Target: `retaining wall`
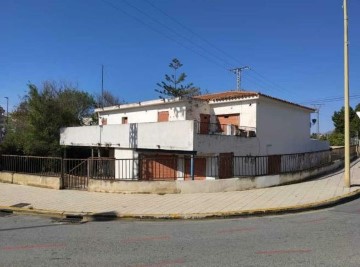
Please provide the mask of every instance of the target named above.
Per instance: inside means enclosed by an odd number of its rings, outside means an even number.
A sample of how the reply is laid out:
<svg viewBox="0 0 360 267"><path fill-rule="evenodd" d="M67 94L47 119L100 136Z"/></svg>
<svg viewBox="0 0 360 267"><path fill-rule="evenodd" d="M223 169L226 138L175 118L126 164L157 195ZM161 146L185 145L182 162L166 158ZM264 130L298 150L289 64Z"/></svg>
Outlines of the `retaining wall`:
<svg viewBox="0 0 360 267"><path fill-rule="evenodd" d="M0 174L0 182L1 182L24 185L40 187L54 189L60 189L60 184L61 180L60 177L39 176L39 175L24 174L11 172L7 172L1 171Z"/></svg>
<svg viewBox="0 0 360 267"><path fill-rule="evenodd" d="M310 179L316 176L325 174L333 171L339 168L343 165L343 161L337 161L330 165L315 169L301 172L284 174L267 176L249 177L234 178L218 180L186 181L137 181L97 180L91 179L89 180L88 191L98 192L121 193L155 193L159 194L182 193L210 193L221 192L238 191L276 186L299 182Z"/></svg>

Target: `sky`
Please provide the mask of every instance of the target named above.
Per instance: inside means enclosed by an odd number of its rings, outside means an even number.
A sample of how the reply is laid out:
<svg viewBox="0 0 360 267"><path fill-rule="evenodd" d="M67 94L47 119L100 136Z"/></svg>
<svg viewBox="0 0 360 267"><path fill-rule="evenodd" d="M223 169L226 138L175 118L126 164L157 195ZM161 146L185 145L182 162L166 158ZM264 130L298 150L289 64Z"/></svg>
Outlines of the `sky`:
<svg viewBox="0 0 360 267"><path fill-rule="evenodd" d="M344 85L343 70L344 22L342 0L131 0L0 0L0 106L6 107L5 97L9 97L9 112L15 108L27 92L27 84L33 83L39 86L46 80L68 82L77 85L80 89L93 94L101 94L101 65L104 64L104 88L128 103L157 99L156 84L164 79L164 75L171 72L169 64L173 58L178 58L183 65L180 70L187 74L187 81L210 93L236 89L236 75L228 70L236 67L249 66L251 70L243 70L241 86L244 90L255 91L312 107L319 103L320 117L320 133L333 130L332 113L343 106ZM360 101L360 0L348 0L350 55L350 103L354 108ZM317 126L313 125L312 131L316 131Z"/></svg>

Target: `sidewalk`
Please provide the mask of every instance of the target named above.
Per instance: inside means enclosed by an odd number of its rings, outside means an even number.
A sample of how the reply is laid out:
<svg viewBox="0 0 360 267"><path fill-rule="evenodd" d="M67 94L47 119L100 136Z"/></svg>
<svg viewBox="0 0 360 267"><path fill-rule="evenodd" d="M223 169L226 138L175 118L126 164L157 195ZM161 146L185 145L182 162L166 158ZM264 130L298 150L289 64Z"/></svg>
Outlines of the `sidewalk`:
<svg viewBox="0 0 360 267"><path fill-rule="evenodd" d="M106 216L122 218L204 218L208 217L242 215L252 215L298 211L323 207L334 204L343 200L360 194L360 160L356 160L351 169L351 188L343 188L343 170L339 172L311 181L295 184L269 188L233 192L159 195L155 194L126 194L98 193L83 191L45 189L34 187L0 183L0 210L8 209L20 212L40 213L63 216L73 214L82 215L90 219L99 216ZM20 203L28 203L23 208L10 207Z"/></svg>

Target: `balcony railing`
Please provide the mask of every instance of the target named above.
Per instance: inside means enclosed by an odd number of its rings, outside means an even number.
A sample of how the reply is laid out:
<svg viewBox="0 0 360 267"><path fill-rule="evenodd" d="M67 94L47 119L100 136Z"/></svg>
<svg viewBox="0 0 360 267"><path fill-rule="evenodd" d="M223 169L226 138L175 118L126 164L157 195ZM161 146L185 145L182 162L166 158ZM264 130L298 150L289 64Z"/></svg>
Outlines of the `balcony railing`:
<svg viewBox="0 0 360 267"><path fill-rule="evenodd" d="M197 134L220 135L236 136L245 137L256 137L256 129L255 127L243 126L239 126L231 124L208 123L207 123L196 121L195 121L195 131Z"/></svg>

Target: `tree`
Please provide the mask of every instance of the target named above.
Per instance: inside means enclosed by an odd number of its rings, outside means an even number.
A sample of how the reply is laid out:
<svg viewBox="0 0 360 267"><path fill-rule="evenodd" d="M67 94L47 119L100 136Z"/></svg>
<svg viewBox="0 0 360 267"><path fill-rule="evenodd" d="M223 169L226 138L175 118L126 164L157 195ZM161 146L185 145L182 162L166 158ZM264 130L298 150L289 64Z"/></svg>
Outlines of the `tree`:
<svg viewBox="0 0 360 267"><path fill-rule="evenodd" d="M110 91L104 90L102 95L100 94L95 96L96 100L96 103L97 107L103 107L120 105L123 102L117 96L113 95Z"/></svg>
<svg viewBox="0 0 360 267"><path fill-rule="evenodd" d="M4 137L5 133L5 128L6 120L5 111L3 107L1 105L0 107L0 143L1 143Z"/></svg>
<svg viewBox="0 0 360 267"><path fill-rule="evenodd" d="M60 84L53 82L45 81L40 90L33 84L28 84L28 95L24 97L20 104L12 114L9 123L9 128L1 147L1 151L5 153L11 153L44 156L57 156L61 155L61 148L59 144L60 132L60 127L78 126L83 124L83 119L92 115L95 102L92 96L85 92L80 91L75 87L69 84Z"/></svg>
<svg viewBox="0 0 360 267"><path fill-rule="evenodd" d="M178 69L184 65L177 59L175 57L169 65L169 67L173 69L173 74L169 75L165 73L165 81L162 81L156 85L160 88L154 90L160 94L160 98L169 97L190 97L202 94L200 88L196 87L191 83L184 85L185 80L187 76L185 73L177 73Z"/></svg>
<svg viewBox="0 0 360 267"><path fill-rule="evenodd" d="M329 136L329 140L331 145L344 145L344 134L345 124L344 115L345 111L343 106L339 111L335 111L332 117L333 122L335 127L334 132ZM360 120L356 114L356 111L360 111L360 104L359 104L355 107L355 111L354 109L350 107L349 109L350 129L350 137L354 137L357 136L360 130Z"/></svg>

